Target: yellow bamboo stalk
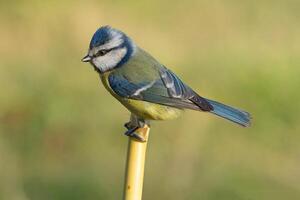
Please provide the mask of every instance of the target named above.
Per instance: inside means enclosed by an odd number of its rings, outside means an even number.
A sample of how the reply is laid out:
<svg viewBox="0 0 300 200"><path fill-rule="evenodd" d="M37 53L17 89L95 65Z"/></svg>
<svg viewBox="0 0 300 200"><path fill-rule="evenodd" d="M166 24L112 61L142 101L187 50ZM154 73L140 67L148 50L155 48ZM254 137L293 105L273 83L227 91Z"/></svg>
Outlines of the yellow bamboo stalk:
<svg viewBox="0 0 300 200"><path fill-rule="evenodd" d="M145 160L147 144L150 128L146 125L142 128L140 128L135 132L144 138L146 140L143 142L139 141L129 136L129 140L127 154L127 158L125 176L124 192L123 196L123 200L141 200L142 198L143 181Z"/></svg>

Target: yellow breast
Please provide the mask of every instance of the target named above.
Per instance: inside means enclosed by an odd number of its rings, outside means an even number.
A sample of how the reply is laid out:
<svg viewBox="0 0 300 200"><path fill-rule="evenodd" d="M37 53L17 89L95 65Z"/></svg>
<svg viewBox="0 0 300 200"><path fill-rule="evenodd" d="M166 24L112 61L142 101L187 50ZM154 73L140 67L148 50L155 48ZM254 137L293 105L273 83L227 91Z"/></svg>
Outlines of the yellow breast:
<svg viewBox="0 0 300 200"><path fill-rule="evenodd" d="M121 97L114 92L110 86L108 81L108 77L110 72L107 72L100 75L103 84L108 91L132 113L144 119L157 120L167 120L176 118L181 114L182 110L172 107L162 105L148 102L144 101L130 99Z"/></svg>

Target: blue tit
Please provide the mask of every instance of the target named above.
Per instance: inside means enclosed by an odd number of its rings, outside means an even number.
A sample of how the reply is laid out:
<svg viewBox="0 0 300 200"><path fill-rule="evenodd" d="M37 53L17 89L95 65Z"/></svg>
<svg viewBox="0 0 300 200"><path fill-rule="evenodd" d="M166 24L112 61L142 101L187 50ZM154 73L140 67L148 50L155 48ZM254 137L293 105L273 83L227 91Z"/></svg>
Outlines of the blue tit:
<svg viewBox="0 0 300 200"><path fill-rule="evenodd" d="M149 123L149 120L167 120L177 118L185 108L198 111L202 111L216 115L240 125L246 127L250 125L250 117L249 113L233 107L200 96L191 88L187 85L174 73L159 62L148 53L134 43L126 34L121 31L107 26L99 28L94 34L89 45L88 54L81 60L84 62L89 62L99 74L102 82L107 90L137 118L141 126ZM130 127L128 124L126 135L135 137L134 132L140 126Z"/></svg>

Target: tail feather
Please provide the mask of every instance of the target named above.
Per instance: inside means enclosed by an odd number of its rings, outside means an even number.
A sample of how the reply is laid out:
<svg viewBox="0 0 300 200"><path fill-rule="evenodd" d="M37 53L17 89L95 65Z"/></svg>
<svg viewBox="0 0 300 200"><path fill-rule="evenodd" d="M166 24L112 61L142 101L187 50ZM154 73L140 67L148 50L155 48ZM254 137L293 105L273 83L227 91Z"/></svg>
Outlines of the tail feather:
<svg viewBox="0 0 300 200"><path fill-rule="evenodd" d="M206 99L213 107L213 110L209 111L212 113L226 119L243 126L246 127L250 126L250 123L251 117L249 113L232 107L228 106L218 102L212 100Z"/></svg>

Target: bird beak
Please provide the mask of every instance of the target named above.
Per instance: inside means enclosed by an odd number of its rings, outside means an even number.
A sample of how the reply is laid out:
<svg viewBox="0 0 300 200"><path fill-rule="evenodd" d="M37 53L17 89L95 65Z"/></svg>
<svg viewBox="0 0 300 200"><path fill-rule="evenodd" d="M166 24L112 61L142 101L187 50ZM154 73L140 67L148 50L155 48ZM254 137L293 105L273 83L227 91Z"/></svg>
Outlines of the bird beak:
<svg viewBox="0 0 300 200"><path fill-rule="evenodd" d="M90 62L91 61L91 57L88 55L87 55L80 60L83 62Z"/></svg>

